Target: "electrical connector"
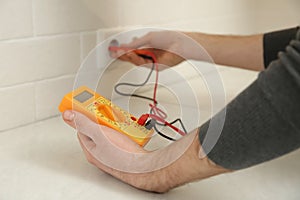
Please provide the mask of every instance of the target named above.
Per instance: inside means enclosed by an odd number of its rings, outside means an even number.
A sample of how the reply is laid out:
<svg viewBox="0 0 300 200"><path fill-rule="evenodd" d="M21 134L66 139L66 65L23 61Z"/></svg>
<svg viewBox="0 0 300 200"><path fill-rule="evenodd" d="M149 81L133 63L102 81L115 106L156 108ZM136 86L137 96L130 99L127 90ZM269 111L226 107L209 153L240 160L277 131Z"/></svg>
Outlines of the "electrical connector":
<svg viewBox="0 0 300 200"><path fill-rule="evenodd" d="M156 122L154 119L152 119L148 120L145 124L145 128L149 130L150 130L155 126Z"/></svg>
<svg viewBox="0 0 300 200"><path fill-rule="evenodd" d="M138 119L137 123L142 126L144 126L149 117L149 114L145 114L141 115L142 116Z"/></svg>

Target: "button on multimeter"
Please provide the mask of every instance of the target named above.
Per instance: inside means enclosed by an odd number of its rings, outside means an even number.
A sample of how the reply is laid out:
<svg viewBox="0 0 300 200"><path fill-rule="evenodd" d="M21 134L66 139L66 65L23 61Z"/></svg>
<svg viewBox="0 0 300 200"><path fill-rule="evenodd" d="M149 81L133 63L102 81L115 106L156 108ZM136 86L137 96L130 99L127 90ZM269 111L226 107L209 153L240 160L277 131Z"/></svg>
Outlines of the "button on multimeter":
<svg viewBox="0 0 300 200"><path fill-rule="evenodd" d="M64 112L66 110L75 110L80 112L84 114L92 120L100 124L107 126L116 130L128 136L134 141L141 146L144 146L150 139L153 133L153 129L146 128L143 126L138 124L135 117L121 108L116 105L112 103L107 99L88 88L88 87L83 86L65 95L59 107L60 112Z"/></svg>

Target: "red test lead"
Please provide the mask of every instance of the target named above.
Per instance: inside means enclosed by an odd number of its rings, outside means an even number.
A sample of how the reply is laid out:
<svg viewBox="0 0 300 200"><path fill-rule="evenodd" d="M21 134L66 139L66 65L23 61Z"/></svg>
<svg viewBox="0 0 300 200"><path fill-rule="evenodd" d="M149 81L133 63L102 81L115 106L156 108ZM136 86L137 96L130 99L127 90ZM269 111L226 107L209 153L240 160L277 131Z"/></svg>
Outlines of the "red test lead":
<svg viewBox="0 0 300 200"><path fill-rule="evenodd" d="M122 95L138 97L151 100L153 101L153 104L148 104L151 108L151 112L153 112L153 114L144 114L138 119L137 123L140 125L144 126L149 118L153 119L153 120L157 121L155 124L159 124L158 122L163 123L159 125L169 126L167 127L169 127L183 136L186 135L186 131L183 131L171 124L174 122L168 123L165 119L167 118L167 114L159 108L157 106L158 103L156 99L157 96L156 96L158 84L158 74L159 74L157 61L156 56L153 52L143 49L133 49L125 47L110 46L108 51L114 51L116 52L120 50L124 51L126 53L133 52L142 57L146 59L151 59L153 63L154 66L153 66L152 70L155 68L156 74L154 88L153 94L153 98L146 97L134 94L130 95L119 92L115 87L116 92ZM144 83L140 84L133 84L125 83L122 85L135 86L142 86L146 84L147 83L152 72L151 71L147 79ZM176 140L167 136L166 136L160 132L158 132L159 134L168 139L175 141ZM181 125L182 125L184 130L186 130L185 129L180 119L178 119L173 122L178 121L180 121ZM154 125L154 129L158 131L156 127Z"/></svg>

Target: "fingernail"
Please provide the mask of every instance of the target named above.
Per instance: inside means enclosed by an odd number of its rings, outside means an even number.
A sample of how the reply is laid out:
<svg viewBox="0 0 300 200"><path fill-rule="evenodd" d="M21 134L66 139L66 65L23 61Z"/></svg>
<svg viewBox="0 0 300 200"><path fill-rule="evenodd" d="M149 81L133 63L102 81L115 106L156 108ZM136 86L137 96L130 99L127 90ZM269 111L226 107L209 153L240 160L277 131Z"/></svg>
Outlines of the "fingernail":
<svg viewBox="0 0 300 200"><path fill-rule="evenodd" d="M65 120L72 121L74 119L75 115L76 114L71 111L68 110L64 112L63 116Z"/></svg>

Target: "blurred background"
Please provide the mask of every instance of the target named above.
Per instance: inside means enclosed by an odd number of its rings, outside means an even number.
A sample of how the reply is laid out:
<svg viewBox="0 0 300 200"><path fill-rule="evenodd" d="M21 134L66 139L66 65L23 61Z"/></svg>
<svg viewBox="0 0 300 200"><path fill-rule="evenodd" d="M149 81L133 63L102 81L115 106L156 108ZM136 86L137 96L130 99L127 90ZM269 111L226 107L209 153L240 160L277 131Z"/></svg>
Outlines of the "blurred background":
<svg viewBox="0 0 300 200"><path fill-rule="evenodd" d="M62 96L72 89L74 76L82 61L94 46L109 36L122 31L138 27L150 26L183 30L189 30L221 34L250 34L270 31L297 25L297 18L299 14L295 9L300 6L297 0L209 0L155 0L149 1L141 0L5 0L0 0L0 96L0 131L31 123L58 115L57 106Z"/></svg>

